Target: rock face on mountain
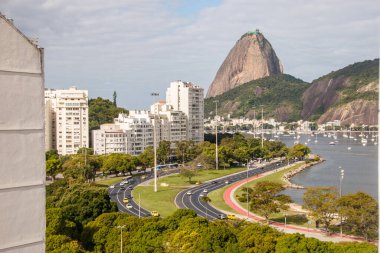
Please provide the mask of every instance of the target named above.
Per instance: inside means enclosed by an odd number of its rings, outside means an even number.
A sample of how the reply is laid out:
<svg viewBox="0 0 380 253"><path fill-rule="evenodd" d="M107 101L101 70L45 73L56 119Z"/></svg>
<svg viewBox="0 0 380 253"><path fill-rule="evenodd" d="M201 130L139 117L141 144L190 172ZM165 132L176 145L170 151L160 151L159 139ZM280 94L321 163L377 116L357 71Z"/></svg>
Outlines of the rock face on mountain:
<svg viewBox="0 0 380 253"><path fill-rule="evenodd" d="M376 125L378 119L377 112L378 108L379 64L379 59L376 59L353 64L324 76L312 82L312 84L304 93L302 97L303 107L301 114L303 119L314 120L318 120L319 124L335 120L340 120L342 125L348 125L352 124L359 125L363 124L368 125Z"/></svg>
<svg viewBox="0 0 380 253"><path fill-rule="evenodd" d="M271 45L257 29L255 32L248 32L242 36L231 50L218 71L207 93L207 97L213 97L219 95L240 85L250 81L269 76L283 73L283 69L281 63Z"/></svg>

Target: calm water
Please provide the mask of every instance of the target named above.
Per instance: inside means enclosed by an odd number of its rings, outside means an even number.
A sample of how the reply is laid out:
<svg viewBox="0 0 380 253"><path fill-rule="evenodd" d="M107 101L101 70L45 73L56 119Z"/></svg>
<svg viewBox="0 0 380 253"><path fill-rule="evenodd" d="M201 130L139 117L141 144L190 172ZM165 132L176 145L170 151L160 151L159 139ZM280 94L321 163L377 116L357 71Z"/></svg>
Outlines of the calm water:
<svg viewBox="0 0 380 253"><path fill-rule="evenodd" d="M333 138L324 137L320 135L317 136L317 143L315 143L316 136L305 135L301 135L299 142L303 144L307 143L313 153L318 154L327 161L314 166L294 176L291 180L293 183L307 187L324 187L335 186L339 191L340 177L340 165L344 171L344 177L342 183L342 194L354 193L358 191L365 192L378 199L378 147L371 140L371 135L369 135L367 146L362 146L361 137L358 137L359 133L353 134L357 139L357 141L347 138L342 138L342 133L338 133L337 138L338 142L334 145L329 145L330 142L335 141ZM293 201L297 203L302 203L303 190L292 189L288 189L283 192L292 197ZM294 136L280 138L289 146L294 145ZM347 149L351 146L351 150Z"/></svg>

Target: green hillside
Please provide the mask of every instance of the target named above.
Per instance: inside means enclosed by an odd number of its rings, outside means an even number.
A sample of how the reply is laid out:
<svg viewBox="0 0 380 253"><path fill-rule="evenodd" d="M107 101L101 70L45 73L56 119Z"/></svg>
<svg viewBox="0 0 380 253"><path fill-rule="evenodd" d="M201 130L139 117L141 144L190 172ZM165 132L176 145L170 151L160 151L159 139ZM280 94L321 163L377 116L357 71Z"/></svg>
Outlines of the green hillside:
<svg viewBox="0 0 380 253"><path fill-rule="evenodd" d="M215 97L205 99L205 118L215 116L215 105L214 101L218 99L218 114L226 117L228 113L233 117L247 116L253 119L253 108L256 107L256 117L262 104L264 112L264 117L274 117L278 120L283 121L294 121L300 119L300 114L302 107L301 97L304 91L309 87L309 83L303 81L287 74L282 74L280 75L272 76L256 80L246 83Z"/></svg>
<svg viewBox="0 0 380 253"><path fill-rule="evenodd" d="M357 99L370 100L378 100L378 93L373 89L378 86L379 72L379 59L375 59L373 60L368 60L352 64L342 69L330 73L317 79L316 81L324 79L332 79L340 77L345 77L350 78L350 85L346 85L342 86L337 90L341 95L339 101L333 106L337 106L351 102ZM360 88L371 83L377 83L365 91L357 92Z"/></svg>

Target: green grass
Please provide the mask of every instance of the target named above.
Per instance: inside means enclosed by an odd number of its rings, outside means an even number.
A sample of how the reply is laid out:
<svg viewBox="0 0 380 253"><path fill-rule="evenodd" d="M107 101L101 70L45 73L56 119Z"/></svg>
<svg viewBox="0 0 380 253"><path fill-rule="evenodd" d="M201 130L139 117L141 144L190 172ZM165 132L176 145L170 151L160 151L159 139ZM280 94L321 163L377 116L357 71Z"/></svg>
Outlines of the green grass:
<svg viewBox="0 0 380 253"><path fill-rule="evenodd" d="M159 212L161 216L165 217L171 215L177 208L174 202L175 196L181 191L190 186L195 185L195 182L203 182L224 176L235 173L245 170L245 168L228 168L230 169L210 170L199 170L196 176L192 178L191 183L185 178L177 174L161 178L158 178L157 189L156 194L153 190L153 181L149 183L149 186L140 186L136 187L132 193L136 201L138 201L138 194L140 191L141 197L141 206L146 209L151 211L155 210ZM161 186L166 184L168 186Z"/></svg>
<svg viewBox="0 0 380 253"><path fill-rule="evenodd" d="M174 202L175 197L183 188L164 187L158 186L157 188L157 192L154 192L154 186L138 186L132 191L132 195L136 203L138 203L138 197L140 192L141 202L141 206L146 209L150 211L158 211L161 216L166 217L172 214L177 208Z"/></svg>
<svg viewBox="0 0 380 253"><path fill-rule="evenodd" d="M122 181L124 179L121 177L117 177L113 178L105 179L97 181L96 182L97 184L109 186L117 183Z"/></svg>
<svg viewBox="0 0 380 253"><path fill-rule="evenodd" d="M284 184L284 181L282 180L282 176L286 173L293 170L298 168L305 163L301 163L303 164L297 164L287 169L279 171L261 178L255 180L243 185L236 190L236 194L241 194L244 187L248 187L247 186L251 188L255 186L258 182L267 181L269 181Z"/></svg>
<svg viewBox="0 0 380 253"><path fill-rule="evenodd" d="M207 195L212 199L211 204L217 208L223 210L234 213L237 213L233 209L224 202L223 195L225 191L231 185L227 185L227 186L211 192ZM292 170L299 168L302 164L298 164L289 168L249 182L247 187L254 187L258 182L265 181L269 181L281 183L284 183L281 178L286 173ZM308 228L308 220L305 214L301 214L295 211L287 210L287 224L291 224L303 226ZM285 219L284 214L280 213L270 215L271 220L284 223ZM247 186L245 183L244 185L238 188L236 192L241 194L243 187ZM310 226L310 228L315 228L315 222L314 221ZM240 203L239 201L236 202Z"/></svg>
<svg viewBox="0 0 380 253"><path fill-rule="evenodd" d="M193 185L197 182L201 183L210 180L224 176L243 171L245 170L244 166L239 168L232 168L216 170L198 170L197 175L191 178L191 182L189 182L187 178L180 176L182 175L176 174L161 178L158 178L158 184L166 184L170 187L184 187ZM149 184L153 185L153 181Z"/></svg>

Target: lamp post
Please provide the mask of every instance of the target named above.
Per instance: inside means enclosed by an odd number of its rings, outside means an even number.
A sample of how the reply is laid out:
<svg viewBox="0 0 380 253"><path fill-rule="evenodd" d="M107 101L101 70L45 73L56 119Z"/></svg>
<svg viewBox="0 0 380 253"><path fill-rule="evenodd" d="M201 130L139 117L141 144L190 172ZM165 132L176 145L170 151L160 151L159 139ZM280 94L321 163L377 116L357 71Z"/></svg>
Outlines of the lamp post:
<svg viewBox="0 0 380 253"><path fill-rule="evenodd" d="M253 130L254 134L254 138L256 138L256 117L255 108L257 107L253 107L254 111L254 116L253 127L254 129Z"/></svg>
<svg viewBox="0 0 380 253"><path fill-rule="evenodd" d="M219 101L217 100L216 100L212 102L216 103L215 104L215 126L216 142L216 151L215 158L216 166L216 170L218 170L218 122L217 117L218 119L217 110L217 105Z"/></svg>
<svg viewBox="0 0 380 253"><path fill-rule="evenodd" d="M263 118L263 107L261 104L261 146L263 149L263 123L264 125Z"/></svg>
<svg viewBox="0 0 380 253"><path fill-rule="evenodd" d="M247 169L246 184L246 191L247 207L247 221L249 218L249 204L248 189L248 179L249 165L248 166L249 160L247 160Z"/></svg>
<svg viewBox="0 0 380 253"><path fill-rule="evenodd" d="M340 183L339 192L339 196L342 197L342 183L344 176L344 171L341 166L339 166L340 172ZM342 238L343 235L342 220L342 215L340 215L340 234Z"/></svg>
<svg viewBox="0 0 380 253"><path fill-rule="evenodd" d="M157 192L157 157L156 137L156 112L153 112L154 117L153 132L153 138L154 144L153 142L154 148L153 146L154 152L154 192ZM159 96L159 93L154 93L156 92L152 93L151 92L151 96Z"/></svg>
<svg viewBox="0 0 380 253"><path fill-rule="evenodd" d="M141 200L140 191L139 193L139 211L138 209L139 214L139 218L141 218Z"/></svg>
<svg viewBox="0 0 380 253"><path fill-rule="evenodd" d="M125 225L121 226L116 226L116 228L120 228L121 229L120 244L121 245L120 248L120 252L123 253L123 242L122 233L122 229L125 228Z"/></svg>
<svg viewBox="0 0 380 253"><path fill-rule="evenodd" d="M285 228L287 225L287 213L285 213L284 216L285 224Z"/></svg>

